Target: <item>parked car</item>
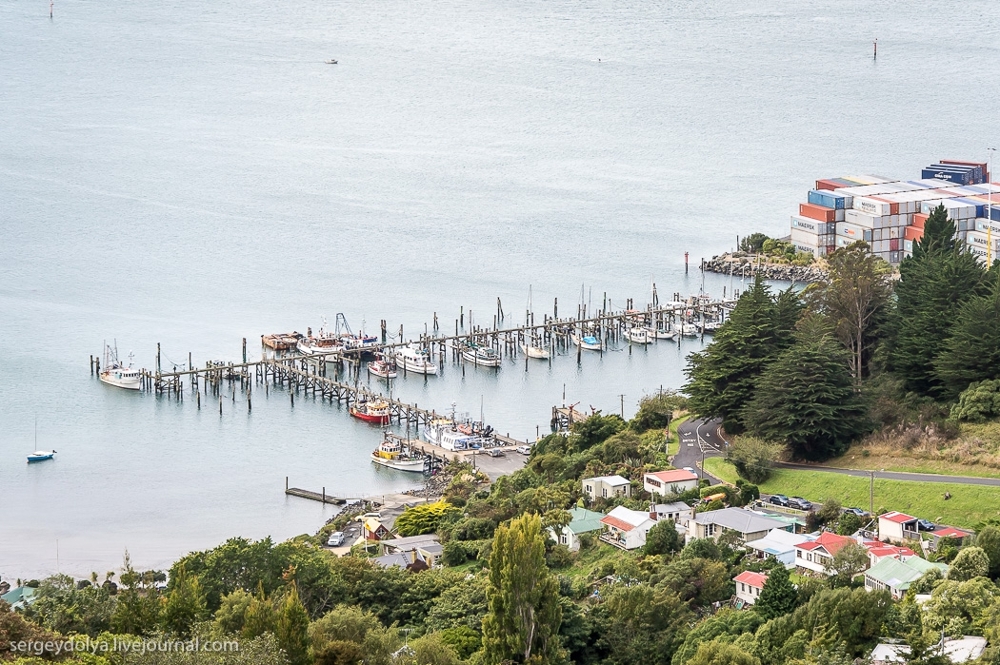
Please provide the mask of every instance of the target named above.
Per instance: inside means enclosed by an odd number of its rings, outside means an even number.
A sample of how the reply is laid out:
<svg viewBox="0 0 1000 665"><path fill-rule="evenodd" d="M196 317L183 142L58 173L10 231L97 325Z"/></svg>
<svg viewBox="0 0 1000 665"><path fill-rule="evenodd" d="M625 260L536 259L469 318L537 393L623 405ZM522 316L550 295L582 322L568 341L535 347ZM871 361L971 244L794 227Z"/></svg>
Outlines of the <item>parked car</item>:
<svg viewBox="0 0 1000 665"><path fill-rule="evenodd" d="M843 513L851 513L862 519L867 517L868 513L860 508L852 507L844 508L842 510Z"/></svg>
<svg viewBox="0 0 1000 665"><path fill-rule="evenodd" d="M501 457L505 456L504 451L497 448L491 448L487 450L487 454L491 457Z"/></svg>
<svg viewBox="0 0 1000 665"><path fill-rule="evenodd" d="M790 504L789 498L784 495L776 494L771 496L768 500L770 504L779 505L787 508Z"/></svg>
<svg viewBox="0 0 1000 665"><path fill-rule="evenodd" d="M343 545L345 540L344 533L338 531L331 533L326 544L331 547L339 547Z"/></svg>
<svg viewBox="0 0 1000 665"><path fill-rule="evenodd" d="M527 445L517 446L516 451L519 453L525 455L531 455L531 447Z"/></svg>
<svg viewBox="0 0 1000 665"><path fill-rule="evenodd" d="M687 466L688 467L683 467L683 470L685 470L693 474L697 475L697 473L695 469L691 467Z"/></svg>
<svg viewBox="0 0 1000 665"><path fill-rule="evenodd" d="M936 525L928 520L924 519L917 519L917 525L918 531L934 531L937 527Z"/></svg>
<svg viewBox="0 0 1000 665"><path fill-rule="evenodd" d="M794 496L788 499L788 505L793 508L806 511L811 510L813 506L811 502L801 497Z"/></svg>

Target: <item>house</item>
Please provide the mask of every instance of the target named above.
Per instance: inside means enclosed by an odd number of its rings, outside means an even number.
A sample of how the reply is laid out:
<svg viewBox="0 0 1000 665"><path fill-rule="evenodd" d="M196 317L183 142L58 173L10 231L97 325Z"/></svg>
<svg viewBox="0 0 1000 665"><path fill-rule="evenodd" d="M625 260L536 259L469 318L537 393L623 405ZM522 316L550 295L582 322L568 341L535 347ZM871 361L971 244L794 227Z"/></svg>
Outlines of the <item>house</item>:
<svg viewBox="0 0 1000 665"><path fill-rule="evenodd" d="M795 545L795 566L800 569L826 575L828 566L832 563L833 558L845 545L857 543L856 539L846 536L841 536L831 532L824 532L817 538L809 542L805 542Z"/></svg>
<svg viewBox="0 0 1000 665"><path fill-rule="evenodd" d="M389 529L382 524L376 517L370 517L363 520L363 534L365 540L372 540L379 541L392 538L393 537Z"/></svg>
<svg viewBox="0 0 1000 665"><path fill-rule="evenodd" d="M429 564L422 559L413 551L407 552L399 552L378 557L373 560L375 564L383 568L398 567L413 572L420 572L430 568Z"/></svg>
<svg viewBox="0 0 1000 665"><path fill-rule="evenodd" d="M674 502L666 504L654 504L651 511L655 513L657 521L664 520L672 520L677 525L687 526L688 523L692 516L693 512L692 508L683 502Z"/></svg>
<svg viewBox="0 0 1000 665"><path fill-rule="evenodd" d="M643 478L645 491L662 496L676 495L694 489L698 488L699 479L697 475L684 469L674 469L664 471L645 473Z"/></svg>
<svg viewBox="0 0 1000 665"><path fill-rule="evenodd" d="M761 539L773 529L791 531L794 526L749 510L731 507L697 514L689 521L687 539L710 538L717 539L723 532L735 532L743 542Z"/></svg>
<svg viewBox="0 0 1000 665"><path fill-rule="evenodd" d="M795 546L815 539L811 535L791 533L781 529L773 529L762 538L747 542L745 547L761 559L776 558L784 564L787 569L795 568Z"/></svg>
<svg viewBox="0 0 1000 665"><path fill-rule="evenodd" d="M748 571L745 571L733 578L736 586L736 597L738 601L742 601L746 605L753 605L759 597L762 590L768 578L767 574Z"/></svg>
<svg viewBox="0 0 1000 665"><path fill-rule="evenodd" d="M580 547L580 536L585 533L600 532L603 528L601 521L604 515L598 512L590 511L580 507L574 507L568 511L572 520L557 533L555 528L551 527L548 530L550 538L558 543L566 546L572 551L578 551Z"/></svg>
<svg viewBox="0 0 1000 665"><path fill-rule="evenodd" d="M619 505L599 521L604 525L600 540L625 550L637 549L645 544L648 531L656 523L655 514L651 517L650 513L632 510Z"/></svg>
<svg viewBox="0 0 1000 665"><path fill-rule="evenodd" d="M414 554L410 558L411 563L418 559L426 563L428 567L434 567L439 564L443 552L443 548L436 534L424 534L410 537L399 537L382 540L380 544L385 555L402 554Z"/></svg>
<svg viewBox="0 0 1000 665"><path fill-rule="evenodd" d="M0 596L0 600L9 604L13 610L18 610L22 609L33 602L36 591L34 587L21 586L11 590L7 593Z"/></svg>
<svg viewBox="0 0 1000 665"><path fill-rule="evenodd" d="M949 566L939 563L932 563L918 556L914 556L901 560L886 557L865 571L865 586L869 591L878 590L888 590L894 598L899 599L905 594L912 582L917 580L930 570L936 568L946 573Z"/></svg>
<svg viewBox="0 0 1000 665"><path fill-rule="evenodd" d="M878 541L865 544L869 552L870 566L874 566L880 561L886 558L890 558L903 561L910 557L915 556L915 552L907 547L884 544Z"/></svg>
<svg viewBox="0 0 1000 665"><path fill-rule="evenodd" d="M631 497L631 484L629 480L618 475L589 478L582 480L583 493L590 500L611 498L620 496Z"/></svg>
<svg viewBox="0 0 1000 665"><path fill-rule="evenodd" d="M878 525L878 539L882 541L901 542L907 539L919 539L919 535L917 527L917 518L899 512L893 511L879 516Z"/></svg>
<svg viewBox="0 0 1000 665"><path fill-rule="evenodd" d="M929 533L930 539L928 544L930 549L936 551L941 540L945 538L956 539L961 547L967 544L967 540L974 532L959 529L949 526L941 526Z"/></svg>
<svg viewBox="0 0 1000 665"><path fill-rule="evenodd" d="M943 655L952 663L957 665L963 663L975 661L981 657L987 645L987 639L977 636L964 636L960 638L945 638L929 650L929 655ZM908 662L911 650L909 645L901 643L879 643L869 656L869 661L874 665L888 665L892 663L903 663Z"/></svg>

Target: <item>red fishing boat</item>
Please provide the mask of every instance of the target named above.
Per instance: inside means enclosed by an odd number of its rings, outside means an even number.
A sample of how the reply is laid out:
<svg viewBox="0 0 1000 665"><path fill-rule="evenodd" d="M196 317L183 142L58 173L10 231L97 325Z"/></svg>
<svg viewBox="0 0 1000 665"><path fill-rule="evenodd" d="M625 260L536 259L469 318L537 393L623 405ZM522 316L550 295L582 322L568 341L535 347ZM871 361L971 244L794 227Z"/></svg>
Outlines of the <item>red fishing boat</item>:
<svg viewBox="0 0 1000 665"><path fill-rule="evenodd" d="M349 411L350 415L365 421L381 425L389 424L390 418L389 404L385 400L378 399L376 400L358 403L350 407Z"/></svg>

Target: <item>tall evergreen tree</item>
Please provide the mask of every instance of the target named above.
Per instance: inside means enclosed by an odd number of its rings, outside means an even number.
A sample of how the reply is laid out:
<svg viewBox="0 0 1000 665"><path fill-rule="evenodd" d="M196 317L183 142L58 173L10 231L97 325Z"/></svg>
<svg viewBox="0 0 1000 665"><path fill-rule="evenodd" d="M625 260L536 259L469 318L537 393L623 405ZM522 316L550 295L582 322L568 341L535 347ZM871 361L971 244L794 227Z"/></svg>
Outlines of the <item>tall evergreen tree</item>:
<svg viewBox="0 0 1000 665"><path fill-rule="evenodd" d="M946 397L955 398L973 382L1000 378L1000 280L991 274L989 293L972 297L961 305L951 335L935 362L936 376Z"/></svg>
<svg viewBox="0 0 1000 665"><path fill-rule="evenodd" d="M921 395L940 397L948 391L937 374L935 360L950 337L960 306L968 299L984 291L985 272L976 259L956 241L954 224L948 219L946 210L942 204L935 209L926 222L922 239L915 243L912 257L905 259L900 266L900 279L896 287L896 307L890 326L889 368L901 378L906 389Z"/></svg>
<svg viewBox="0 0 1000 665"><path fill-rule="evenodd" d="M172 589L164 607L163 617L166 628L175 634L187 639L190 635L191 629L195 622L205 619L208 615L204 593L197 577L187 573L185 566L181 565L176 569L175 576L171 580Z"/></svg>
<svg viewBox="0 0 1000 665"><path fill-rule="evenodd" d="M758 382L755 396L744 409L744 419L750 432L762 438L786 443L795 457L818 460L834 456L866 428L866 411L854 388L849 366L848 353L835 338L827 321L815 313L800 320L793 345L779 355L766 369Z"/></svg>
<svg viewBox="0 0 1000 665"><path fill-rule="evenodd" d="M497 528L490 557L487 593L489 611L483 621L482 630L485 662L494 665L502 663L535 663L542 665L559 662L561 654L558 641L561 613L557 580L548 570L545 561L545 538L542 533L541 520L537 514L527 514L511 521L510 526L502 525Z"/></svg>
<svg viewBox="0 0 1000 665"><path fill-rule="evenodd" d="M796 608L798 593L791 581L788 571L784 565L778 565L770 573L754 606L755 610L767 621L790 613Z"/></svg>
<svg viewBox="0 0 1000 665"><path fill-rule="evenodd" d="M300 600L296 585L292 582L279 609L275 626L275 636L279 645L288 658L290 665L305 665L308 661L308 639L309 617L307 612Z"/></svg>
<svg viewBox="0 0 1000 665"><path fill-rule="evenodd" d="M691 354L685 372L689 380L684 391L690 396L689 405L694 412L704 416L721 417L728 432L738 432L743 430L742 409L753 396L756 382L764 368L788 342L788 332L801 311L801 304L794 293L787 291L774 298L759 275L752 287L742 294L728 321L719 328L711 345L703 351Z"/></svg>

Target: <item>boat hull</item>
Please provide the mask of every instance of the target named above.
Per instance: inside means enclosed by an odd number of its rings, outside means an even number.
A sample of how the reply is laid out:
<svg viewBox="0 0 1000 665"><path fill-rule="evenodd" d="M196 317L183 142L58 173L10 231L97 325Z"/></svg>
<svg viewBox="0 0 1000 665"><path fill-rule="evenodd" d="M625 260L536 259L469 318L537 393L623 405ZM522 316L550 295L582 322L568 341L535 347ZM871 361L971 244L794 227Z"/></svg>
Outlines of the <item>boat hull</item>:
<svg viewBox="0 0 1000 665"><path fill-rule="evenodd" d="M437 374L437 368L435 365L428 363L423 363L409 358L405 357L397 357L397 365L402 364L402 365L407 373L414 373L428 375L433 375Z"/></svg>
<svg viewBox="0 0 1000 665"><path fill-rule="evenodd" d="M425 461L421 459L417 460L396 460L380 457L376 454L372 454L372 462L379 465L396 470L419 473L423 473L425 469Z"/></svg>
<svg viewBox="0 0 1000 665"><path fill-rule="evenodd" d="M375 424L384 425L390 422L390 414L370 414L362 411L354 407L350 407L349 411L350 415L363 421Z"/></svg>
<svg viewBox="0 0 1000 665"><path fill-rule="evenodd" d="M522 344L519 345L521 350L527 357L537 359L549 359L549 352L545 349L540 347Z"/></svg>
<svg viewBox="0 0 1000 665"><path fill-rule="evenodd" d="M397 370L388 365L378 365L375 363L368 363L368 369L369 373L377 377L390 379L397 378L398 375Z"/></svg>
<svg viewBox="0 0 1000 665"><path fill-rule="evenodd" d="M585 338L581 338L577 336L573 336L573 340L576 345L581 347L586 350L601 351L602 349L601 345L599 341L595 342L588 342Z"/></svg>
<svg viewBox="0 0 1000 665"><path fill-rule="evenodd" d="M27 456L27 463L34 463L54 459L55 450L51 452L36 452Z"/></svg>
<svg viewBox="0 0 1000 665"><path fill-rule="evenodd" d="M463 359L475 365L486 367L499 367L501 364L501 360L499 356L487 357L482 357L471 351L467 351L462 354Z"/></svg>
<svg viewBox="0 0 1000 665"><path fill-rule="evenodd" d="M130 376L124 377L112 371L106 373L102 372L99 379L104 383L113 386L129 390L140 390L140 376Z"/></svg>

